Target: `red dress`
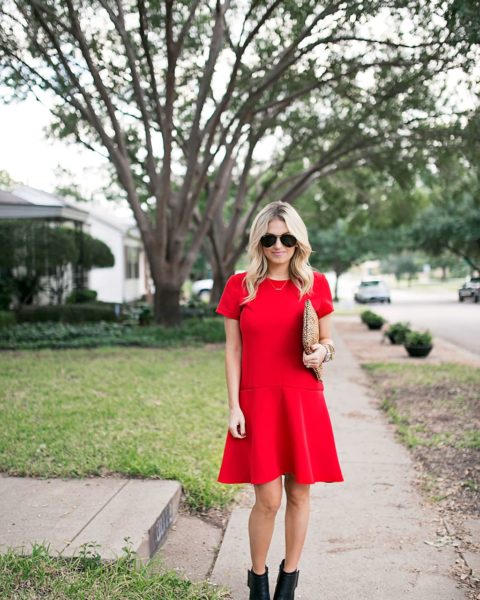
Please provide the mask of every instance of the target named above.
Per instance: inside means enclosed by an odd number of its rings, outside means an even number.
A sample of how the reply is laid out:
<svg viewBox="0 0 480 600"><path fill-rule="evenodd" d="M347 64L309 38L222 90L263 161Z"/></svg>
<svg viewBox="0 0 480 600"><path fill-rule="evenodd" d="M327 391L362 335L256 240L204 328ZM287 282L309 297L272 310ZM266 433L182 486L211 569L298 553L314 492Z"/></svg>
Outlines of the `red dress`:
<svg viewBox="0 0 480 600"><path fill-rule="evenodd" d="M240 307L240 302L248 294L243 285L245 273L234 274L228 279L216 310L220 314L239 321L242 341L241 376L239 390L239 404L244 415L246 436L242 439L236 438L227 430L223 457L217 481L224 483L246 483L261 484L272 480L285 473L294 473L297 483L340 482L344 480L339 464L331 423L323 392L324 384L315 377L314 371L303 364L302 330L304 302L309 297L320 318L334 311L329 284L323 274L315 271L313 289L299 301L299 290L290 279L280 291L274 290L284 284L279 280L265 280L259 285L255 299Z"/></svg>

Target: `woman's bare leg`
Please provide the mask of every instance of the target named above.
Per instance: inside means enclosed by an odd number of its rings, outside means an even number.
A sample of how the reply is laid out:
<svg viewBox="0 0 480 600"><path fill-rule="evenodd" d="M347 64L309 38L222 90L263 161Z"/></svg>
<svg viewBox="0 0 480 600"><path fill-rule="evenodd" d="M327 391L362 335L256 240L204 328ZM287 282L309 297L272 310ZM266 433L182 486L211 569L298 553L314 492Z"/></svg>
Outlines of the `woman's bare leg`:
<svg viewBox="0 0 480 600"><path fill-rule="evenodd" d="M255 484L254 486L256 497L256 501L251 511L248 525L250 541L250 550L253 570L256 574L261 575L265 573L266 560L274 529L275 519L276 515L281 504L282 494L282 478L280 475L277 479L263 484Z"/></svg>
<svg viewBox="0 0 480 600"><path fill-rule="evenodd" d="M310 484L297 484L293 474L286 474L284 483L287 499L285 517L285 545L286 547L284 569L285 572L292 572L297 569L306 536L308 526L310 510Z"/></svg>

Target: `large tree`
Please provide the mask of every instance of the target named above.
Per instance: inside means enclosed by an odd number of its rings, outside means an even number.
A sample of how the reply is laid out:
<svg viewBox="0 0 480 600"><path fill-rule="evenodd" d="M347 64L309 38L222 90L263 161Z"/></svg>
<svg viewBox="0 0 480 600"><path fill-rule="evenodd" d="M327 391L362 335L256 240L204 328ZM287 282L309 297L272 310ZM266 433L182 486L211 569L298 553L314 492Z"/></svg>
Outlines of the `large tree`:
<svg viewBox="0 0 480 600"><path fill-rule="evenodd" d="M334 301L338 302L338 285L340 276L347 271L354 265L360 263L364 258L366 250L363 237L349 231L348 224L343 220L338 220L334 225L327 229L315 232L311 237L311 242L313 251L310 262L314 267L320 270L332 270L336 275L333 297Z"/></svg>
<svg viewBox="0 0 480 600"><path fill-rule="evenodd" d="M440 257L447 252L464 260L472 272L480 272L480 183L478 175L478 168L458 160L452 162L449 169L442 170L428 178L430 186L428 190L431 203L419 216L410 231L410 244L412 248L418 248L424 250L429 256Z"/></svg>
<svg viewBox="0 0 480 600"><path fill-rule="evenodd" d="M317 178L356 165L393 159L405 161L439 128L451 123L450 106L439 109L435 99L443 97L443 79L447 70L463 65L470 40L455 35L445 24L445 3L398 0L343 1L289 0L63 0L3 0L0 9L0 79L16 98L32 94L47 101L55 118L54 134L73 139L108 158L140 229L155 285L155 313L157 321L172 324L179 322L179 292L209 234L217 279L224 280L244 246L251 217L264 201L280 198L293 203ZM434 120L444 111L441 122ZM435 80L434 95L429 91Z"/></svg>

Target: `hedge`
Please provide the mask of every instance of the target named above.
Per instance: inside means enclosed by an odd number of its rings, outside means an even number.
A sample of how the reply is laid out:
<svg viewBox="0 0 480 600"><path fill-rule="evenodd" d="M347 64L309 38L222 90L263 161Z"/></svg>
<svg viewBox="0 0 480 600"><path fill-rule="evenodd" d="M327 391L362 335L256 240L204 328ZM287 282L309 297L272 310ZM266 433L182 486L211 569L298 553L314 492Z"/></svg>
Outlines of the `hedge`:
<svg viewBox="0 0 480 600"><path fill-rule="evenodd" d="M114 304L106 303L98 303L92 304L85 303L81 304L50 305L32 306L25 306L16 312L16 319L18 323L29 322L52 322L75 323L106 321L112 322L118 320L115 311Z"/></svg>

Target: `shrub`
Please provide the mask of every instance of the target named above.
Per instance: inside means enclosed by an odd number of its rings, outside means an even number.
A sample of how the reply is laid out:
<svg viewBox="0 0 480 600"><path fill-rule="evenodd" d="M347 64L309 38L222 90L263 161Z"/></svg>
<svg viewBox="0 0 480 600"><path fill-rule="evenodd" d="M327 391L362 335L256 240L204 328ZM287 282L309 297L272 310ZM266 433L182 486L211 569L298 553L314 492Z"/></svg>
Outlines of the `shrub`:
<svg viewBox="0 0 480 600"><path fill-rule="evenodd" d="M368 310L361 313L361 319L363 323L367 325L369 329L375 330L380 329L385 321L385 319L372 311Z"/></svg>
<svg viewBox="0 0 480 600"><path fill-rule="evenodd" d="M153 320L153 307L146 302L142 301L137 301L130 303L126 303L122 305L122 314L121 319L124 324L138 325L150 325Z"/></svg>
<svg viewBox="0 0 480 600"><path fill-rule="evenodd" d="M8 311L10 307L15 288L14 282L12 276L7 269L2 269L0 266L0 311Z"/></svg>
<svg viewBox="0 0 480 600"><path fill-rule="evenodd" d="M15 313L12 311L0 311L0 327L4 327L8 326L13 325L16 323Z"/></svg>
<svg viewBox="0 0 480 600"><path fill-rule="evenodd" d="M87 289L79 289L77 290L72 290L66 299L66 304L78 304L83 303L94 302L97 297L97 293L95 290Z"/></svg>
<svg viewBox="0 0 480 600"><path fill-rule="evenodd" d="M367 325L369 329L381 329L382 326L385 321L381 316L377 315L370 317L368 321L367 320Z"/></svg>
<svg viewBox="0 0 480 600"><path fill-rule="evenodd" d="M151 306L147 305L141 308L138 318L138 321L139 325L146 326L151 324L153 320L153 309Z"/></svg>
<svg viewBox="0 0 480 600"><path fill-rule="evenodd" d="M23 307L16 312L17 322L52 322L75 323L87 322L110 321L115 321L116 319L114 304L104 303L89 304L84 303L80 304L55 305L35 306L27 306Z"/></svg>
<svg viewBox="0 0 480 600"><path fill-rule="evenodd" d="M392 344L404 344L406 334L410 331L410 324L406 322L396 322L398 323L391 324L387 330L385 331L384 335L389 338Z"/></svg>
<svg viewBox="0 0 480 600"><path fill-rule="evenodd" d="M367 322L367 321L371 316L377 314L372 311L368 309L361 312L360 315L361 320L365 325Z"/></svg>
<svg viewBox="0 0 480 600"><path fill-rule="evenodd" d="M432 344L432 336L429 330L422 331L413 331L408 332L405 337L404 346L428 346Z"/></svg>
<svg viewBox="0 0 480 600"><path fill-rule="evenodd" d="M196 304L189 302L189 303L180 307L181 318L207 317L218 317L218 315L215 311L215 307L213 307L204 302L201 304Z"/></svg>
<svg viewBox="0 0 480 600"><path fill-rule="evenodd" d="M225 333L222 319L215 317L206 319L187 319L181 326L169 328L158 326L143 326L106 322L73 324L56 322L23 323L0 329L0 349L32 349L47 348L51 349L70 348L85 348L105 346L120 346L165 347L209 343L220 343L225 341Z"/></svg>

